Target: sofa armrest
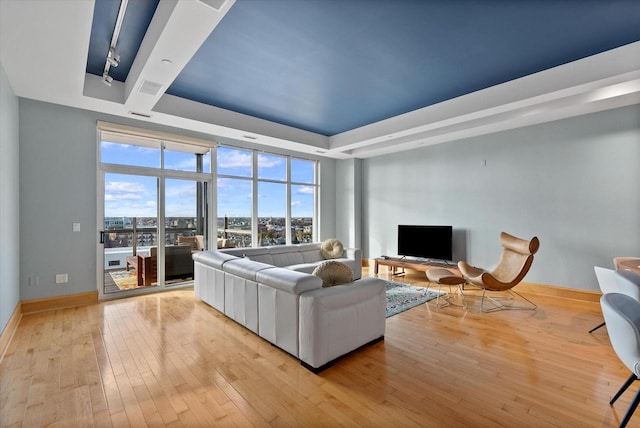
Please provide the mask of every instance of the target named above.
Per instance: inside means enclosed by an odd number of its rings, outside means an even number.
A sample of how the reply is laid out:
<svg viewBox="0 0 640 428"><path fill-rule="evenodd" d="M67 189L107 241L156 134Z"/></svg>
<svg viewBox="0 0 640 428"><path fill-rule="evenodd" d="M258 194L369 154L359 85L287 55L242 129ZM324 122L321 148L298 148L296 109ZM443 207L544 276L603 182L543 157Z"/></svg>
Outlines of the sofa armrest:
<svg viewBox="0 0 640 428"><path fill-rule="evenodd" d="M355 260L359 258L361 262L362 257L362 253L360 248L346 248L344 251L344 257Z"/></svg>
<svg viewBox="0 0 640 428"><path fill-rule="evenodd" d="M300 343L299 358L312 367L317 368L372 341L384 337L386 317L386 283L378 278L365 278L355 282L343 285L309 291L300 295L300 324L299 339Z"/></svg>
<svg viewBox="0 0 640 428"><path fill-rule="evenodd" d="M362 263L362 252L360 248L347 248L344 252L344 257L354 260L355 268L354 275L354 279L361 279Z"/></svg>
<svg viewBox="0 0 640 428"><path fill-rule="evenodd" d="M204 251L202 252L192 253L191 258L196 262L198 262L204 265L218 269L222 269L223 264L229 261L237 259L238 257L221 252L217 251Z"/></svg>

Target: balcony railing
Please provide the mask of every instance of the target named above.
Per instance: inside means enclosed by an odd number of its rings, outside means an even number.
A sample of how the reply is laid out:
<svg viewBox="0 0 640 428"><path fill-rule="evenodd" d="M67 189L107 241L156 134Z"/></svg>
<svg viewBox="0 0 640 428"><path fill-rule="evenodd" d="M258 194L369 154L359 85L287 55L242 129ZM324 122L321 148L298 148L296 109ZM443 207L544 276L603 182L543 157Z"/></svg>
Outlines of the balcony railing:
<svg viewBox="0 0 640 428"><path fill-rule="evenodd" d="M158 241L157 237L158 233L156 228L119 228L117 229L105 229L106 238L105 241L105 248L120 248L144 246L153 246L157 245ZM177 243L178 236L194 236L198 233L196 228L165 228L165 245L173 245Z"/></svg>

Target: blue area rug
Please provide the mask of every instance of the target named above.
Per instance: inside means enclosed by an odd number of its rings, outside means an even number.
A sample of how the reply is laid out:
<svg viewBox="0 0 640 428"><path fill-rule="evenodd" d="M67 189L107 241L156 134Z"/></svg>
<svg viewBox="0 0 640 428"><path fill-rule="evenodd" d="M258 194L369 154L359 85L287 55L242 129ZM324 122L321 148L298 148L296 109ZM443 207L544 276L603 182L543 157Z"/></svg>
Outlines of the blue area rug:
<svg viewBox="0 0 640 428"><path fill-rule="evenodd" d="M395 282L385 281L387 286L386 291L387 304L386 309L386 316L387 318L414 307L434 299L438 296L438 292L433 290L428 290L424 287L418 287L407 284Z"/></svg>

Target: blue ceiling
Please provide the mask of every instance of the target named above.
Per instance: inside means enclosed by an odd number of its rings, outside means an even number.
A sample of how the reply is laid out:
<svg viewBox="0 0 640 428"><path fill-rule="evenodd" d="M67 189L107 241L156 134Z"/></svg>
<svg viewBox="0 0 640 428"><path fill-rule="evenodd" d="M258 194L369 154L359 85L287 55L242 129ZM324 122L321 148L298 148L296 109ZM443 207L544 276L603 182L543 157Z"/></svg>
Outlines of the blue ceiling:
<svg viewBox="0 0 640 428"><path fill-rule="evenodd" d="M332 135L560 65L640 40L640 0L342 0L238 0L170 87L169 94L325 135ZM125 80L159 0L134 0L129 2L117 47L122 63L110 73L115 80ZM90 74L102 75L120 0L96 0L87 69Z"/></svg>

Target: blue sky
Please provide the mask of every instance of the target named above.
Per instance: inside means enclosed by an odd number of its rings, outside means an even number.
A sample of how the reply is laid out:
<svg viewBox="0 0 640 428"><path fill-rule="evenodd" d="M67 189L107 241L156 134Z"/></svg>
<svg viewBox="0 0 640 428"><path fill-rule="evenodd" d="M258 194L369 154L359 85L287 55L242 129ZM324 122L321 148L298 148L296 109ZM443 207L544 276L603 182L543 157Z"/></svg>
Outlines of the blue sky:
<svg viewBox="0 0 640 428"><path fill-rule="evenodd" d="M242 178L219 177L217 181L218 193L218 216L250 217L252 203L251 180L241 179L251 177L252 165L252 152L224 147L220 147L217 154L218 173ZM105 175L105 217L157 217L157 179L153 177L109 173ZM158 168L160 164L160 149L104 142L101 148L101 157L103 162L116 164ZM196 182L191 180L167 179L165 189L166 202L165 209L165 217L196 217ZM258 181L258 217L284 217L286 213L286 188L284 184ZM292 185L291 192L292 217L313 217L313 185ZM284 180L286 176L286 157L260 153L258 157L258 179ZM196 171L195 154L176 151L165 150L165 169L188 171ZM314 171L314 162L292 159L291 172L293 182L313 183ZM210 156L206 155L203 159L203 171L210 172Z"/></svg>

